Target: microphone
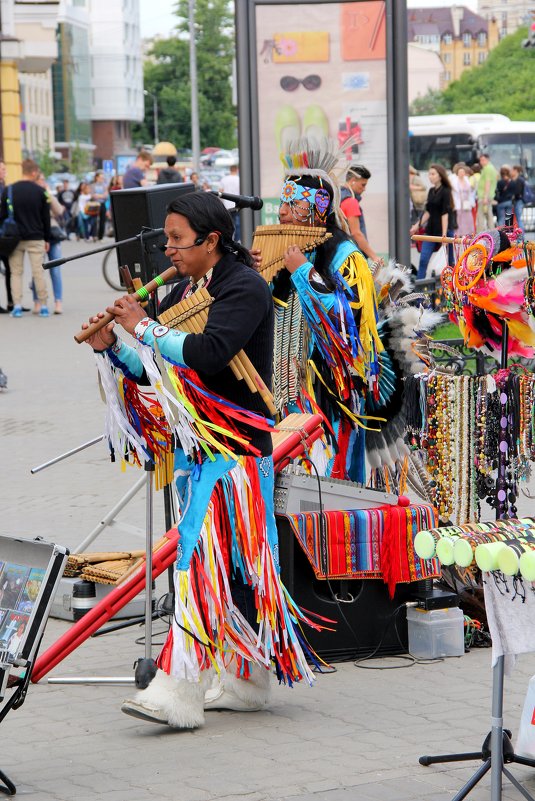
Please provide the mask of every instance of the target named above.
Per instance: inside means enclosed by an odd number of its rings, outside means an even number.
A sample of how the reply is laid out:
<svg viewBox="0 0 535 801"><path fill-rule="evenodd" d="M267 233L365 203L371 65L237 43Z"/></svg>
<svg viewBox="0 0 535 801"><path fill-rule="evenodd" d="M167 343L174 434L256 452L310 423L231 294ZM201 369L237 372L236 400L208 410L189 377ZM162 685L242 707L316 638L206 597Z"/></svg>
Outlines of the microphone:
<svg viewBox="0 0 535 801"><path fill-rule="evenodd" d="M236 195L213 190L212 193L222 199L234 202L237 208L249 208L253 210L260 210L263 206L263 201L260 197L254 196Z"/></svg>

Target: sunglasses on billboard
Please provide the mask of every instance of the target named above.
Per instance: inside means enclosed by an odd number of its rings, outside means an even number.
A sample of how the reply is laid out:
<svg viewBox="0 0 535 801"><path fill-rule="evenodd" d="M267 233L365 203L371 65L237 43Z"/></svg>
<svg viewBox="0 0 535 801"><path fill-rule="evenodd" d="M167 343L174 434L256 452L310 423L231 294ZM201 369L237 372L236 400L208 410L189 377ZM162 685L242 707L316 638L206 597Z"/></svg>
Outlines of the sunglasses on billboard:
<svg viewBox="0 0 535 801"><path fill-rule="evenodd" d="M293 92L301 85L306 89L310 91L318 89L321 85L322 81L320 75L310 75L302 79L291 76L283 76L280 80L280 86L284 91Z"/></svg>

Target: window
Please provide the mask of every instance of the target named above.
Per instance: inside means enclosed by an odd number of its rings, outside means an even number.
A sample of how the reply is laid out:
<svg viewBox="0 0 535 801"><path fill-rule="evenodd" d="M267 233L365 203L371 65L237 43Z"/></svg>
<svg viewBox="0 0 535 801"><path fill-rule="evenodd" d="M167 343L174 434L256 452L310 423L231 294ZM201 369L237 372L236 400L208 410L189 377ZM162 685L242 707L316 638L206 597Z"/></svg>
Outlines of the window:
<svg viewBox="0 0 535 801"><path fill-rule="evenodd" d="M472 37L470 33L464 33L462 39L464 48L465 47L471 47L472 41Z"/></svg>
<svg viewBox="0 0 535 801"><path fill-rule="evenodd" d="M484 52L479 52L478 55L478 63L481 64L485 62L486 60L487 54Z"/></svg>
<svg viewBox="0 0 535 801"><path fill-rule="evenodd" d="M482 31L478 33L477 41L479 46L481 47L485 47L487 40L487 36L486 32Z"/></svg>
<svg viewBox="0 0 535 801"><path fill-rule="evenodd" d="M445 53L442 58L444 64L450 64L452 60L452 56L451 53Z"/></svg>
<svg viewBox="0 0 535 801"><path fill-rule="evenodd" d="M470 66L471 64L471 54L469 53L464 53L463 56L463 65L466 66Z"/></svg>
<svg viewBox="0 0 535 801"><path fill-rule="evenodd" d="M446 45L451 45L453 40L451 33L445 33L443 36L443 43Z"/></svg>
<svg viewBox="0 0 535 801"><path fill-rule="evenodd" d="M445 81L449 82L451 79L451 72L449 71L445 71L444 75L445 79Z"/></svg>

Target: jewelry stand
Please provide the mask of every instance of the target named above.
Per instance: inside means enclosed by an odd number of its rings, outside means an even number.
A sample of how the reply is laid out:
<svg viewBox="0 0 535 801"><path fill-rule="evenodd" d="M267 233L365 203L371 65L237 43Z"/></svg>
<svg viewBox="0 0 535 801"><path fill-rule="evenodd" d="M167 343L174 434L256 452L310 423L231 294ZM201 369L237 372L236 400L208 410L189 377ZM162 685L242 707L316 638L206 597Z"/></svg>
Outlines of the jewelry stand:
<svg viewBox="0 0 535 801"><path fill-rule="evenodd" d="M528 801L535 800L504 765L513 762L535 768L535 760L516 755L510 739L511 731L503 729L504 660L504 656L499 656L493 670L491 721L491 730L485 739L480 751L476 752L420 757L418 762L424 766L441 763L480 759L485 761L454 797L451 801L462 801L478 783L487 772L491 769L491 801L502 801L502 772ZM504 484L507 454L500 449L498 460L498 475L496 485L496 515L498 520L506 515L507 505L499 495L500 489L504 489L507 501L507 489ZM508 331L506 323L502 321L502 335L500 369L506 369L508 361ZM506 225L511 223L506 220Z"/></svg>

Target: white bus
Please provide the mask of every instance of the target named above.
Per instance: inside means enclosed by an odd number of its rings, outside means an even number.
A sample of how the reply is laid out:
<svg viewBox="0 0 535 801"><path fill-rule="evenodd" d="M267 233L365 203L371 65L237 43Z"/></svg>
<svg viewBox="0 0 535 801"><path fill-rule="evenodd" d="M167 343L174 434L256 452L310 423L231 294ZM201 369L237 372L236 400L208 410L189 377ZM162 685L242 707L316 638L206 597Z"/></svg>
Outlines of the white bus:
<svg viewBox="0 0 535 801"><path fill-rule="evenodd" d="M431 163L440 163L450 171L455 163L462 161L470 165L477 162L481 153L487 153L495 167L499 170L502 165L518 164L522 166L525 177L531 185L535 184L535 122L523 122L511 121L508 117L498 114L448 114L438 115L409 117L409 140L410 162L419 172L425 175Z"/></svg>

